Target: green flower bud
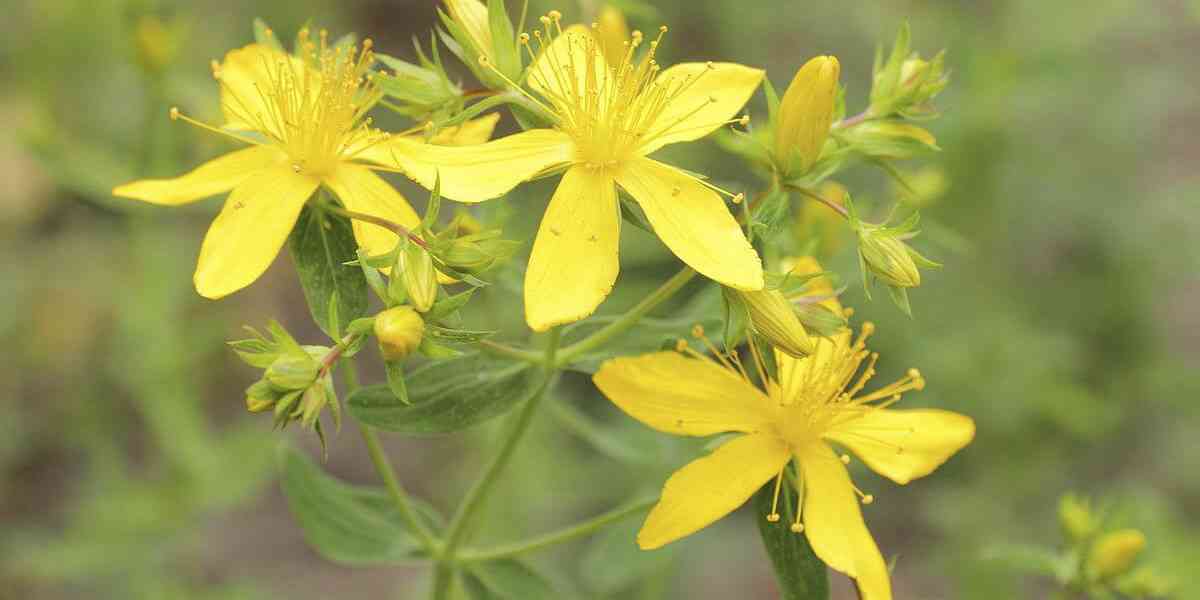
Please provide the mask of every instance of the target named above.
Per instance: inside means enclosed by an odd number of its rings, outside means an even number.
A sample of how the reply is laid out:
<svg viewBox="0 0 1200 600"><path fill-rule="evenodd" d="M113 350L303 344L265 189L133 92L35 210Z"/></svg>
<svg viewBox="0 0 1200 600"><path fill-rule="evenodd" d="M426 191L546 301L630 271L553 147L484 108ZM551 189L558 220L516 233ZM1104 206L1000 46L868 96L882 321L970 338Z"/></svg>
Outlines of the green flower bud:
<svg viewBox="0 0 1200 600"><path fill-rule="evenodd" d="M865 156L898 160L916 157L940 150L935 137L927 130L918 126L894 120L879 120L866 122L856 126L845 134L845 139L854 151Z"/></svg>
<svg viewBox="0 0 1200 600"><path fill-rule="evenodd" d="M762 290L751 292L737 292L748 309L752 326L755 332L769 340L774 347L793 357L801 358L812 353L814 349L814 343L801 323L792 305L779 290Z"/></svg>
<svg viewBox="0 0 1200 600"><path fill-rule="evenodd" d="M278 357L267 369L265 373L265 380L275 389L279 391L302 390L308 387L316 378L320 369L319 363L310 356L298 354L286 354Z"/></svg>
<svg viewBox="0 0 1200 600"><path fill-rule="evenodd" d="M1140 567L1132 572L1117 583L1116 588L1124 595L1133 598L1160 598L1172 595L1173 587L1172 583L1150 567Z"/></svg>
<svg viewBox="0 0 1200 600"><path fill-rule="evenodd" d="M169 66L175 59L180 45L178 33L169 29L160 19L152 16L143 16L137 21L134 37L137 60L146 71L153 73L161 72Z"/></svg>
<svg viewBox="0 0 1200 600"><path fill-rule="evenodd" d="M399 276L403 283L409 301L418 312L426 312L431 308L436 300L438 291L437 276L432 257L428 251L415 243L409 242L404 247L397 255L397 265L393 276Z"/></svg>
<svg viewBox="0 0 1200 600"><path fill-rule="evenodd" d="M859 230L859 243L860 256L871 273L888 285L899 287L919 287L922 278L913 257L913 252L903 241L892 235L875 228L868 228Z"/></svg>
<svg viewBox="0 0 1200 600"><path fill-rule="evenodd" d="M1102 581L1114 578L1128 572L1146 546L1146 539L1140 531L1132 529L1124 529L1109 533L1100 538L1090 552L1088 560L1089 573L1097 580Z"/></svg>
<svg viewBox="0 0 1200 600"><path fill-rule="evenodd" d="M259 380L250 386L246 391L246 406L248 411L253 413L266 411L272 408L278 400L279 394L266 380Z"/></svg>
<svg viewBox="0 0 1200 600"><path fill-rule="evenodd" d="M775 143L776 160L783 172L789 172L794 160L798 161L800 172L807 171L819 158L831 125L836 101L840 64L834 56L820 56L812 59L799 69L781 100Z"/></svg>
<svg viewBox="0 0 1200 600"><path fill-rule="evenodd" d="M445 0L444 3L451 19L458 25L465 36L467 40L459 40L470 45L476 54L484 57L495 63L496 57L494 53L487 6L479 0Z"/></svg>
<svg viewBox="0 0 1200 600"><path fill-rule="evenodd" d="M398 306L379 313L375 318L374 325L374 332L384 359L388 361L399 360L409 355L420 346L424 331L424 322L420 315L410 306Z"/></svg>
<svg viewBox="0 0 1200 600"><path fill-rule="evenodd" d="M1098 523L1091 510L1090 503L1085 499L1068 493L1060 499L1058 509L1059 521L1065 535L1069 540L1078 543L1090 538L1096 531Z"/></svg>
<svg viewBox="0 0 1200 600"><path fill-rule="evenodd" d="M299 402L300 418L302 425L306 427L312 427L323 409L329 402L326 385L321 382L317 382L307 388L303 393Z"/></svg>

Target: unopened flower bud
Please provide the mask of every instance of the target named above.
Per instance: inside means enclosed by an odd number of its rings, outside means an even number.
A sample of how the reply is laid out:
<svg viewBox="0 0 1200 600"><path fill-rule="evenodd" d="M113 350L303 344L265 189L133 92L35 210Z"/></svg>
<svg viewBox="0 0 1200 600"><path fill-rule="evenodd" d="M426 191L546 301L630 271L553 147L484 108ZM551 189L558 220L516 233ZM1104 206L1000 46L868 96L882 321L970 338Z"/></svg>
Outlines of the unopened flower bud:
<svg viewBox="0 0 1200 600"><path fill-rule="evenodd" d="M814 349L814 343L801 323L792 305L779 290L762 290L751 292L738 292L748 310L754 331L766 338L774 347L793 357L801 358L812 353Z"/></svg>
<svg viewBox="0 0 1200 600"><path fill-rule="evenodd" d="M493 47L487 6L479 0L443 0L450 17L462 30L468 38L468 42L473 45L477 53L494 63Z"/></svg>
<svg viewBox="0 0 1200 600"><path fill-rule="evenodd" d="M787 171L796 159L802 172L808 170L819 158L831 125L836 101L840 64L834 56L820 56L812 59L799 69L780 102L779 119L776 131L775 148L776 159L782 170Z"/></svg>
<svg viewBox="0 0 1200 600"><path fill-rule="evenodd" d="M455 268L466 272L475 273L481 272L487 269L495 262L496 258L488 253L480 244L472 241L459 239L454 241L444 256L446 263Z"/></svg>
<svg viewBox="0 0 1200 600"><path fill-rule="evenodd" d="M138 61L147 72L159 72L166 68L174 61L179 45L176 33L171 31L161 20L152 16L143 16L138 20L134 34L136 54Z"/></svg>
<svg viewBox="0 0 1200 600"><path fill-rule="evenodd" d="M1097 522L1093 515L1088 502L1084 499L1069 493L1060 499L1058 509L1059 522L1067 538L1074 542L1081 542L1091 537L1096 532Z"/></svg>
<svg viewBox="0 0 1200 600"><path fill-rule="evenodd" d="M398 254L396 272L392 274L401 278L409 301L417 311L426 312L431 308L436 300L438 291L437 275L430 252L418 245L410 242L405 245Z"/></svg>
<svg viewBox="0 0 1200 600"><path fill-rule="evenodd" d="M278 357L267 369L265 373L265 379L275 390L284 391L301 390L306 388L315 380L320 369L320 364L309 355L285 354Z"/></svg>
<svg viewBox="0 0 1200 600"><path fill-rule="evenodd" d="M625 44L630 40L630 31L624 15L621 10L611 5L606 4L600 11L597 17L595 32L602 52L609 65L616 67L622 63L626 50Z"/></svg>
<svg viewBox="0 0 1200 600"><path fill-rule="evenodd" d="M1150 567L1139 567L1121 580L1116 587L1123 594L1131 598L1163 598L1171 595L1173 590L1172 583Z"/></svg>
<svg viewBox="0 0 1200 600"><path fill-rule="evenodd" d="M935 136L927 130L917 125L893 120L879 120L863 123L855 127L847 134L846 139L853 150L866 156L899 160L911 158L939 150Z"/></svg>
<svg viewBox="0 0 1200 600"><path fill-rule="evenodd" d="M920 286L921 277L910 248L903 241L892 235L881 232L877 229L860 230L859 239L860 256L872 274L888 285L905 288Z"/></svg>
<svg viewBox="0 0 1200 600"><path fill-rule="evenodd" d="M380 313L375 317L374 326L374 332L384 359L389 361L402 359L410 354L420 346L424 331L424 322L420 315L410 306L397 306Z"/></svg>
<svg viewBox="0 0 1200 600"><path fill-rule="evenodd" d="M326 386L320 382L316 382L308 387L303 393L299 402L300 418L302 425L306 427L312 427L316 421L324 407L328 404L329 400Z"/></svg>
<svg viewBox="0 0 1200 600"><path fill-rule="evenodd" d="M264 380L259 380L250 386L246 391L246 406L248 411L253 413L266 411L272 408L278 400L278 392L273 389L270 383Z"/></svg>
<svg viewBox="0 0 1200 600"><path fill-rule="evenodd" d="M1109 533L1100 538L1092 549L1088 559L1089 571L1098 580L1107 580L1122 575L1129 571L1145 547L1146 543L1145 537L1140 531L1132 529L1125 529Z"/></svg>

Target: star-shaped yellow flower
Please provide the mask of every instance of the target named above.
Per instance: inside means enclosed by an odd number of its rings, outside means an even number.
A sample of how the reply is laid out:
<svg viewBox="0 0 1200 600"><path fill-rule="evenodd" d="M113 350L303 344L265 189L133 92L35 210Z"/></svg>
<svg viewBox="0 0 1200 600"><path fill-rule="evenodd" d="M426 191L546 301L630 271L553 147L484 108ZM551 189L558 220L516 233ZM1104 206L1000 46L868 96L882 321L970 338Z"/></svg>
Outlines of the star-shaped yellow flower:
<svg viewBox="0 0 1200 600"><path fill-rule="evenodd" d="M217 299L251 284L270 265L288 236L304 204L324 184L347 209L391 220L405 226L415 226L420 220L404 197L374 172L367 153L390 136L370 127L371 121L365 114L380 97L368 74L373 58L369 39L361 47L331 47L323 30L316 42L303 29L297 57L259 43L228 52L223 62L212 67L219 85L226 126L216 129L171 109L171 116L245 143L250 147L223 155L178 178L135 181L113 189L113 195L163 205L180 205L232 190L204 239L194 277L196 289L203 296ZM355 220L353 226L358 243L369 254L382 254L393 249L397 236L388 229ZM496 118L474 121L431 141L438 143L481 143L489 139ZM412 135L415 146L425 142Z"/></svg>
<svg viewBox="0 0 1200 600"><path fill-rule="evenodd" d="M526 319L532 329L539 331L583 318L593 312L611 290L618 273L618 239L621 219L616 186L620 186L638 202L659 237L679 258L705 276L737 289L756 290L763 287L761 262L714 186L691 174L647 157L665 145L698 139L731 122L763 79L763 71L731 63L687 63L661 70L654 57L659 40L649 41L643 54L643 36L636 31L627 43L623 59L613 66L606 61L603 47L588 29L579 26L561 29L557 12L542 18L543 30L520 38L526 47L541 46L528 71L529 100L538 104L557 121L552 129L533 129L474 147L448 148L417 146L409 140L396 140L375 151L396 150L396 166L421 184L430 188L440 173L442 196L469 203L495 198L539 174L566 170L549 204L533 246L524 286Z"/></svg>
<svg viewBox="0 0 1200 600"><path fill-rule="evenodd" d="M891 594L887 565L865 524L858 503L869 504L874 498L855 487L845 466L850 456L834 451L834 444L853 453L874 471L902 485L929 474L974 438L974 421L958 413L929 409L889 409L905 391L922 389L925 381L914 368L901 380L870 393L861 393L873 373L877 354L867 351L863 342L873 329L868 322L856 340L847 329L830 339L821 338L813 354L800 360L776 351L779 381L769 381L766 393L753 385L737 358L717 356L720 363L693 353L693 359L676 352L661 352L630 358L617 358L604 363L593 379L602 392L625 412L655 429L679 435L704 436L728 432L740 433L710 454L681 468L667 480L660 500L649 515L637 539L643 549L653 549L693 533L735 510L772 478L777 478L776 501L789 463L795 462L799 512L791 530L805 533L816 555L832 568L856 579L864 600L890 600ZM810 258L801 268L809 273L821 271ZM773 522L781 518L775 510L765 518ZM835 299L825 305L841 311Z"/></svg>

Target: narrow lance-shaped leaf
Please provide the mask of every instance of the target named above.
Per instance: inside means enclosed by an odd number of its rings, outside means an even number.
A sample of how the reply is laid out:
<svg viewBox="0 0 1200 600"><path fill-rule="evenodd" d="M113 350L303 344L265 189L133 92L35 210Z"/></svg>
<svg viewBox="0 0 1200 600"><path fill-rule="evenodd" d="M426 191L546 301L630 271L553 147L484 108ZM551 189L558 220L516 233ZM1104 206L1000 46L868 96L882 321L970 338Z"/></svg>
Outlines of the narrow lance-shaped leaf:
<svg viewBox="0 0 1200 600"><path fill-rule="evenodd" d="M826 566L813 552L805 535L791 531L790 525L795 517L795 498L786 489L781 491L779 502L780 519L776 522L768 522L765 516L771 513L775 484L773 480L758 491L753 500L753 509L764 547L772 563L780 589L782 600L827 600L829 596L829 584Z"/></svg>
<svg viewBox="0 0 1200 600"><path fill-rule="evenodd" d="M368 302L367 283L359 267L346 264L357 260L357 246L350 224L345 220L332 218L317 209L306 207L301 214L288 242L305 297L314 321L332 338L336 339L351 321L366 315ZM330 303L336 301L336 309L331 310ZM337 322L330 321L336 313Z"/></svg>

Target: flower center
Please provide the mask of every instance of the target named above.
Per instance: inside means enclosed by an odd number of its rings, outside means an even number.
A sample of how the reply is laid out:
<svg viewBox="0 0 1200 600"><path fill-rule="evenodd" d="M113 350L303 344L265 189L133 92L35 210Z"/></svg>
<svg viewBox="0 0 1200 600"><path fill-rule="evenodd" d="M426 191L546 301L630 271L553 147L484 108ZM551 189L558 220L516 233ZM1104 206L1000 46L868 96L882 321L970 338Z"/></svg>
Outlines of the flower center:
<svg viewBox="0 0 1200 600"><path fill-rule="evenodd" d="M262 68L266 76L253 83L253 92L239 90L223 81L220 67L214 64L214 75L226 92L223 105L227 115L249 126L283 150L290 157L295 172L321 176L330 173L337 162L351 158L363 150L386 139L387 134L371 128L371 119L364 115L382 95L369 74L369 69L374 60L371 39L364 40L360 50L357 45L329 45L327 32L321 29L318 42L310 40L308 29L301 29L295 57L279 53L263 58Z"/></svg>
<svg viewBox="0 0 1200 600"><path fill-rule="evenodd" d="M772 395L780 407L780 433L794 445L801 445L817 440L826 432L875 410L883 409L899 401L904 392L923 389L925 382L918 369L909 369L904 377L872 392L859 395L874 375L878 353L867 350L866 341L874 330L873 323L863 323L859 336L851 344L849 331L840 333L841 339L819 341L817 351L811 356L795 362L786 378L787 387L777 387Z"/></svg>

